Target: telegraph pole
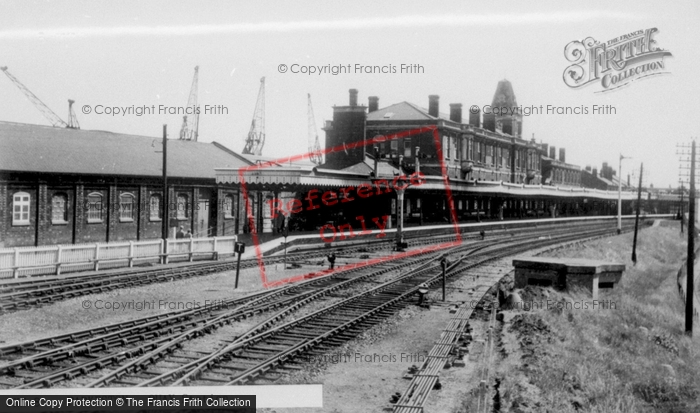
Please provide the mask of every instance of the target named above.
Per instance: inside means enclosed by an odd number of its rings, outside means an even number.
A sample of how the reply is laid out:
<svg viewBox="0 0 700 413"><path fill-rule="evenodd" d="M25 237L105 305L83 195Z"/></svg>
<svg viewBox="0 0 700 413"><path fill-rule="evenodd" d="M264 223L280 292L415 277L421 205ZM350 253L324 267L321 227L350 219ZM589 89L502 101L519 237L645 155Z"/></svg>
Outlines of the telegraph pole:
<svg viewBox="0 0 700 413"><path fill-rule="evenodd" d="M618 206L617 229L617 234L621 234L622 225L621 222L622 209L621 204L621 194L622 180L621 163L623 159L630 159L630 157L624 157L621 153L619 158L619 162L618 175L619 173L618 182Z"/></svg>
<svg viewBox="0 0 700 413"><path fill-rule="evenodd" d="M164 244L168 237L169 223L169 201L167 183L167 124L163 124L163 153L162 166L163 194L162 199L163 205L162 228L162 237Z"/></svg>
<svg viewBox="0 0 700 413"><path fill-rule="evenodd" d="M679 208L680 214L680 231L682 235L684 231L684 229L683 231L684 221L684 190L682 181L681 180L680 193L680 204Z"/></svg>
<svg viewBox="0 0 700 413"><path fill-rule="evenodd" d="M690 176L689 210L688 229L688 246L687 269L686 308L686 321L685 319L686 334L692 337L693 320L694 278L694 271L695 249L694 245L695 237L695 171L696 149L696 143L693 139L691 153Z"/></svg>
<svg viewBox="0 0 700 413"><path fill-rule="evenodd" d="M633 242L632 260L635 265L637 261L636 251L638 230L639 217L640 213L641 199L642 184L643 170L643 162L640 168L640 172L638 192L638 196L636 208L635 226Z"/></svg>
<svg viewBox="0 0 700 413"><path fill-rule="evenodd" d="M695 196L696 150L696 143L693 139L690 145L685 144L677 145L679 155L688 155L687 149L690 147L690 158L688 159L681 157L681 162L689 162L690 173L688 177L689 178L688 215L687 226L688 231L687 254L685 312L685 331L687 335L692 336L694 309L694 298L695 292L694 283L695 273L694 269L695 259ZM681 170L686 168L682 163Z"/></svg>

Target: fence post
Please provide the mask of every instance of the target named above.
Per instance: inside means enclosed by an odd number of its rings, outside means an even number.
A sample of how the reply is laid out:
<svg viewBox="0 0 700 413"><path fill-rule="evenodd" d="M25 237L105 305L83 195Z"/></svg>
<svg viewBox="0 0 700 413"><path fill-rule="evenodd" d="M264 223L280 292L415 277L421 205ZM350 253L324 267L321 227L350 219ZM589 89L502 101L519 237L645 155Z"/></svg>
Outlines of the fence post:
<svg viewBox="0 0 700 413"><path fill-rule="evenodd" d="M63 247L60 245L57 246L56 266L56 275L60 275L61 268L62 254Z"/></svg>
<svg viewBox="0 0 700 413"><path fill-rule="evenodd" d="M169 239L166 239L164 245L164 264L168 264L168 259L169 249Z"/></svg>
<svg viewBox="0 0 700 413"><path fill-rule="evenodd" d="M194 239L192 236L189 240L189 261L192 262L194 254L193 255L194 249Z"/></svg>
<svg viewBox="0 0 700 413"><path fill-rule="evenodd" d="M129 240L128 264L128 265L131 269L133 267L134 249L134 242Z"/></svg>
<svg viewBox="0 0 700 413"><path fill-rule="evenodd" d="M99 269L99 254L100 244L98 243L95 244L94 265L94 271L98 271Z"/></svg>
<svg viewBox="0 0 700 413"><path fill-rule="evenodd" d="M14 278L18 278L19 274L19 249L15 247L14 249L14 253L13 266L14 267L13 272L13 276Z"/></svg>

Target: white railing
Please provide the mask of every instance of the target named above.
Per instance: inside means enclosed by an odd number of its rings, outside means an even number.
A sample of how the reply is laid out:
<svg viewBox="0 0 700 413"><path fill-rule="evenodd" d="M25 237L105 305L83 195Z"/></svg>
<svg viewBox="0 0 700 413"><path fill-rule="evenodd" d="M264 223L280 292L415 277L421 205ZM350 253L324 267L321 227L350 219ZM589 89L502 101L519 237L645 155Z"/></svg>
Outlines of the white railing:
<svg viewBox="0 0 700 413"><path fill-rule="evenodd" d="M206 238L194 238L171 240L154 240L88 244L33 247L23 247L0 249L0 278L16 278L23 276L60 274L64 272L71 272L123 267L132 267L136 263L166 263L180 261L192 261L196 255L210 255L214 260L223 255L233 254L236 236Z"/></svg>

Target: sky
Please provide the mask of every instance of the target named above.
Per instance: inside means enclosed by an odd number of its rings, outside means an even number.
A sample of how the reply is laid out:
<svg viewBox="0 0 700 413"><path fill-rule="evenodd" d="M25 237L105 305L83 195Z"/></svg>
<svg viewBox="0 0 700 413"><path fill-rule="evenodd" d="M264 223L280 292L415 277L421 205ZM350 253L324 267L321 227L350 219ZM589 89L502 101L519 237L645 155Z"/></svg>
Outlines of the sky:
<svg viewBox="0 0 700 413"><path fill-rule="evenodd" d="M163 124L167 124L170 138L178 137L183 116L157 113L145 116L96 114L97 107L186 107L195 66L199 66L199 105L224 105L228 113L200 115L199 141L216 141L240 153L252 120L261 76L266 78L266 143L262 155L282 158L308 150L307 94L311 94L319 136L323 146L323 122L332 118L332 105L347 105L349 88L359 89L359 102L366 105L368 96L378 95L380 108L403 100L427 107L429 94L440 95L440 111L449 113L449 103L463 103L465 119L470 105L490 105L499 80L509 79L520 106L588 107L589 114L534 114L523 118L523 136L566 149L566 162L599 167L605 160L616 168L620 154L633 158L623 161L623 177L643 163L650 182L657 186L677 185L679 171L676 145L698 136L697 120L700 107L698 32L694 27L700 19L700 3L693 1L674 2L628 1L616 2L592 0L584 3L501 1L476 2L306 1L302 2L76 1L0 1L0 62L60 117L67 119L67 99L74 99L81 128L160 137ZM649 77L612 92L596 93L601 87L568 88L562 77L569 64L563 52L568 43L590 37L602 42L648 28L657 28L656 44L673 55L664 59L667 74ZM0 76L0 121L47 124L46 119L5 76ZM419 64L424 73L294 74L289 71L293 64L313 66L360 64L373 66ZM593 105L613 105L614 114L590 114ZM93 108L90 114L81 113L85 104ZM281 64L288 65L286 74L278 71Z"/></svg>

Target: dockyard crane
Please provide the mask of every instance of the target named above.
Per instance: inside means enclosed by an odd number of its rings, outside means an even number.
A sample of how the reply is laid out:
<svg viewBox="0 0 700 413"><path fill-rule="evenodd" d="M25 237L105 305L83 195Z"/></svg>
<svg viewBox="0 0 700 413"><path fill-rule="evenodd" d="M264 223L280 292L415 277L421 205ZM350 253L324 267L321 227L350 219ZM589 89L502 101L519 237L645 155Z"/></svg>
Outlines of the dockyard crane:
<svg viewBox="0 0 700 413"><path fill-rule="evenodd" d="M262 77L260 81L260 85L258 97L252 122L250 130L246 139L245 146L242 152L244 154L261 156L265 140L265 77Z"/></svg>
<svg viewBox="0 0 700 413"><path fill-rule="evenodd" d="M73 103L74 105L75 101L71 99L68 100L69 104L69 112L68 117L69 121L67 127L73 129L80 129L76 114L75 113L73 107Z"/></svg>
<svg viewBox="0 0 700 413"><path fill-rule="evenodd" d="M198 137L199 111L197 107L198 83L198 66L196 66L188 100L187 107L188 110L192 110L191 114L183 116L183 122L180 133L180 138L178 139L184 140L197 141Z"/></svg>
<svg viewBox="0 0 700 413"><path fill-rule="evenodd" d="M310 94L308 94L308 143L309 147L310 161L315 164L319 165L323 163L323 157L321 151L318 135L318 131L314 115Z"/></svg>
<svg viewBox="0 0 700 413"><path fill-rule="evenodd" d="M36 108L48 119L52 126L57 127L62 127L74 129L78 129L80 128L74 111L72 106L74 102L73 100L68 100L69 104L69 123L67 123L56 114L47 106L22 83L8 71L8 66L0 67L0 68L5 74L25 95Z"/></svg>

